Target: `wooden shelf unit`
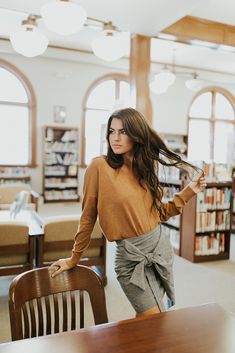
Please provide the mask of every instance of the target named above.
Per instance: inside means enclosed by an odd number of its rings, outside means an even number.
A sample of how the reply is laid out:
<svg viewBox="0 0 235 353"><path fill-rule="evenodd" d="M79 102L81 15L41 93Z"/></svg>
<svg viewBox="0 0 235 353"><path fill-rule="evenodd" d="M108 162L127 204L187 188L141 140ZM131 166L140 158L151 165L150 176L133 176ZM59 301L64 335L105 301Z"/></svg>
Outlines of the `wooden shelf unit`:
<svg viewBox="0 0 235 353"><path fill-rule="evenodd" d="M16 184L20 184L24 183L29 184L31 183L31 178L29 172L29 168L24 166L0 166L0 184L10 184L8 183Z"/></svg>
<svg viewBox="0 0 235 353"><path fill-rule="evenodd" d="M181 218L181 256L188 260L192 262L199 262L220 260L229 258L230 244L231 226L227 229L220 230L216 229L213 230L196 232L197 208L197 200L198 194L188 202L184 208ZM224 251L219 252L218 254L200 255L195 255L196 245L196 236L211 235L213 233L224 233ZM207 189L212 188L223 189L232 187L232 182L214 182L212 183L207 183ZM216 208L218 209L210 210L208 208L207 212L217 212L221 211L221 208ZM231 215L231 206L232 202L230 200L230 207L226 209L223 208L223 212L224 211L228 210Z"/></svg>
<svg viewBox="0 0 235 353"><path fill-rule="evenodd" d="M78 184L78 129L74 127L58 126L45 126L43 129L43 184L43 188L44 202L48 203L51 202L60 202L79 201Z"/></svg>

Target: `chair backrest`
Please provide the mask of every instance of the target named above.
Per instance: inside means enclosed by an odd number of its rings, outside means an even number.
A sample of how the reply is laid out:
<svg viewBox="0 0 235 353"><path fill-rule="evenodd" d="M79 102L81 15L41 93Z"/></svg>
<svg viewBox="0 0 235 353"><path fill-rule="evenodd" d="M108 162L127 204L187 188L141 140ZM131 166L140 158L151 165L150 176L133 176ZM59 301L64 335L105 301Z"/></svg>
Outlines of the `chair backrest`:
<svg viewBox="0 0 235 353"><path fill-rule="evenodd" d="M18 194L23 191L27 192L29 196L27 202L33 209L37 211L39 194L38 194L32 190L31 186L28 184L23 183L19 184L13 184L9 183L8 185L7 183L5 184L0 185L0 208L4 209L8 209L13 203L16 199L17 194Z"/></svg>
<svg viewBox="0 0 235 353"><path fill-rule="evenodd" d="M33 268L34 254L34 237L29 237L29 230L28 225L22 222L11 221L7 222L1 222L0 225L0 275L5 275L18 274L22 272Z"/></svg>
<svg viewBox="0 0 235 353"><path fill-rule="evenodd" d="M22 191L31 191L31 189L30 185L26 184L3 184L1 185L0 186L0 204L10 204L14 202L17 194Z"/></svg>
<svg viewBox="0 0 235 353"><path fill-rule="evenodd" d="M12 340L15 340L72 330L84 327L84 300L83 291L88 292L94 318L95 325L108 322L106 307L104 287L100 278L95 271L90 268L81 265L77 265L76 267L57 276L52 279L49 267L31 270L19 275L13 279L9 291L9 308ZM77 301L77 295L81 297ZM80 325L77 324L80 320Z"/></svg>
<svg viewBox="0 0 235 353"><path fill-rule="evenodd" d="M39 239L38 256L38 267L47 266L60 258L70 257L72 248L74 243L74 237L78 228L80 220L80 215L63 215L50 217L44 219L44 235ZM106 280L106 241L103 235L97 220L91 235L91 241L88 249L82 255L81 263L88 266L99 266L102 277Z"/></svg>

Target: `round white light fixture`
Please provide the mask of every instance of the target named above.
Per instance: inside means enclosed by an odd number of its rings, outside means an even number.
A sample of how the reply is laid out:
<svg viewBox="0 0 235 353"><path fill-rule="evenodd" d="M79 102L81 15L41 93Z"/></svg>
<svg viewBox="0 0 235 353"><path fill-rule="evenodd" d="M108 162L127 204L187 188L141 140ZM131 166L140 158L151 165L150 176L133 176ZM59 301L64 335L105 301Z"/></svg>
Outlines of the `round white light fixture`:
<svg viewBox="0 0 235 353"><path fill-rule="evenodd" d="M153 81L150 84L150 88L153 93L158 94L162 94L166 92L169 86L171 86L174 82L176 78L175 74L166 68L159 72L161 73L156 74Z"/></svg>
<svg viewBox="0 0 235 353"><path fill-rule="evenodd" d="M188 80L185 82L185 86L189 89L193 91L197 91L201 89L203 87L204 83L204 81L203 81L199 79L198 80L198 76L195 72L193 75L193 78Z"/></svg>
<svg viewBox="0 0 235 353"><path fill-rule="evenodd" d="M122 34L117 32L116 28L113 26L111 22L108 22L108 23L104 25L104 29L101 36L93 40L92 44L91 44L94 54L101 59L107 61L114 61L120 59L123 55L124 57L126 49L125 42L125 38Z"/></svg>
<svg viewBox="0 0 235 353"><path fill-rule="evenodd" d="M174 83L176 78L175 74L168 69L166 68L164 68L164 69L160 71L160 73L155 76L155 80L157 80L160 84L170 86Z"/></svg>
<svg viewBox="0 0 235 353"><path fill-rule="evenodd" d="M169 86L167 85L161 84L156 80L155 80L150 83L150 89L153 93L158 94L162 94L166 92Z"/></svg>
<svg viewBox="0 0 235 353"><path fill-rule="evenodd" d="M82 7L77 4L72 2L69 0L58 0L53 2L48 3L42 6L41 10L41 14L44 21L48 29L58 34L63 35L70 35L75 33L81 30L86 20L87 16L85 11Z"/></svg>
<svg viewBox="0 0 235 353"><path fill-rule="evenodd" d="M36 18L33 16L29 16L27 20L22 21L23 29L11 34L10 39L12 45L15 51L26 57L34 57L43 54L47 48L48 44L48 39L41 33L37 30L36 25Z"/></svg>

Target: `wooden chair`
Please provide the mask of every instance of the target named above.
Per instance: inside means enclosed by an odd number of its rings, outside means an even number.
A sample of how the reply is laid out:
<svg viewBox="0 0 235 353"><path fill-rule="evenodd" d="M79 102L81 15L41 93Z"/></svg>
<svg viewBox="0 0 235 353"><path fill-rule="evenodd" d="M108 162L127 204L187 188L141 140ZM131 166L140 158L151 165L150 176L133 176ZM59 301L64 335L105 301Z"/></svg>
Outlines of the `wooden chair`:
<svg viewBox="0 0 235 353"><path fill-rule="evenodd" d="M61 258L70 257L72 248L74 243L74 237L77 231L80 219L80 215L67 215L65 216L55 216L44 219L44 235L39 238L38 255L38 259L37 263L38 267L48 266L55 261ZM97 220L91 235L91 241L88 249L83 254L80 263L86 266L94 266L94 268L101 275L104 285L107 285L106 268L106 240L100 228L98 221Z"/></svg>
<svg viewBox="0 0 235 353"><path fill-rule="evenodd" d="M76 267L57 276L52 278L49 268L34 269L21 274L14 278L10 286L9 293L9 308L12 340L16 340L72 330L78 329L78 321L80 321L80 328L84 327L84 291L88 292L93 313L95 325L108 322L105 299L104 287L100 278L95 271L88 267L77 265ZM80 295L80 300L77 300L77 295Z"/></svg>
<svg viewBox="0 0 235 353"><path fill-rule="evenodd" d="M12 221L13 222L1 222L0 225L0 274L1 276L17 274L33 268L34 263L34 237L29 236L29 232L28 225L24 223L20 222Z"/></svg>
<svg viewBox="0 0 235 353"><path fill-rule="evenodd" d="M26 184L6 184L8 183L0 185L0 210L2 209L3 210L10 209L11 206L15 200L18 193L22 191L27 191L29 194L28 202L27 206L33 210L37 211L38 209L38 200L40 195L32 189L30 185Z"/></svg>

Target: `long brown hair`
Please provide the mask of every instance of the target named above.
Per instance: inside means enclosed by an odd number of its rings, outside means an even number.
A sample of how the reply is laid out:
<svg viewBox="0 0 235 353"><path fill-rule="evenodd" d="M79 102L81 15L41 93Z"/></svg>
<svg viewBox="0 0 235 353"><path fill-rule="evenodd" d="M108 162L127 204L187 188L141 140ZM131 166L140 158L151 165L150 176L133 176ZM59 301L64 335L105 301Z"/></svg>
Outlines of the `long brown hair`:
<svg viewBox="0 0 235 353"><path fill-rule="evenodd" d="M127 134L134 141L133 156L133 161L132 165L133 171L137 177L141 186L144 187L148 187L152 195L153 202L152 207L157 209L160 211L162 202L161 202L163 191L158 178L158 167L159 163L165 166L173 166L189 173L190 169L198 172L202 172L201 169L183 160L180 156L169 149L168 148L158 134L149 125L142 114L133 108L125 108L114 112L108 120L106 137L108 144L108 149L106 159L107 162L111 167L116 169L122 166L124 162L123 155L114 153L109 142L110 128L113 117L114 118L120 119Z"/></svg>

